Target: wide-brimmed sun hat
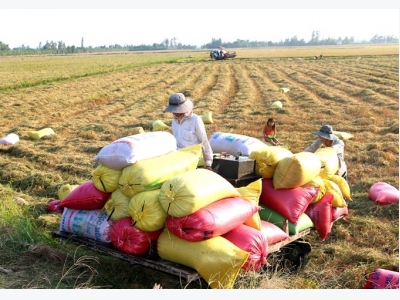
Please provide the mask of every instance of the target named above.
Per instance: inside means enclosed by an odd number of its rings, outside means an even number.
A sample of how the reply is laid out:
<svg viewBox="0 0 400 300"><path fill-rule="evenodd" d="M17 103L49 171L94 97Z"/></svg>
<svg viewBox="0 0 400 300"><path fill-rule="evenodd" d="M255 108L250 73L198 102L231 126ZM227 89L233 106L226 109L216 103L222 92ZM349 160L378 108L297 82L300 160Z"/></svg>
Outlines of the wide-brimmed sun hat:
<svg viewBox="0 0 400 300"><path fill-rule="evenodd" d="M169 97L169 104L167 107L163 112L181 113L185 113L189 112L193 110L194 105L191 99L185 97L184 94L180 93L175 93Z"/></svg>
<svg viewBox="0 0 400 300"><path fill-rule="evenodd" d="M335 140L339 138L333 134L333 130L332 126L326 124L322 126L319 131L312 133L315 134L329 140Z"/></svg>

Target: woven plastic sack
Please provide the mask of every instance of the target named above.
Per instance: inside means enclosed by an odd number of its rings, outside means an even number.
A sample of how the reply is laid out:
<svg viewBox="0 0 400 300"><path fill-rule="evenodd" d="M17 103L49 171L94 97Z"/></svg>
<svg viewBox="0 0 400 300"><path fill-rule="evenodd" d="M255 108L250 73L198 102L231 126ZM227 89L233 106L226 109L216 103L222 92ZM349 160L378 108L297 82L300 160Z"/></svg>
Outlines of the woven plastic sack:
<svg viewBox="0 0 400 300"><path fill-rule="evenodd" d="M169 126L164 123L164 122L160 120L157 120L152 123L152 127L153 131L161 131L168 130L169 128Z"/></svg>
<svg viewBox="0 0 400 300"><path fill-rule="evenodd" d="M273 102L270 106L271 110L273 108L277 108L282 109L282 102L280 101L277 101Z"/></svg>
<svg viewBox="0 0 400 300"><path fill-rule="evenodd" d="M240 194L242 199L248 201L256 206L258 206L259 202L259 198L261 194L262 187L262 183L261 179L255 180L257 181L252 182L246 186L242 187L236 188L237 190ZM259 230L261 229L261 220L259 215L257 211L247 220L243 223L246 225L256 229Z"/></svg>
<svg viewBox="0 0 400 300"><path fill-rule="evenodd" d="M300 187L313 179L320 174L321 167L321 163L319 158L313 153L309 152L300 152L284 158L280 160L278 164L274 173L273 180L273 184L275 189L287 189Z"/></svg>
<svg viewBox="0 0 400 300"><path fill-rule="evenodd" d="M75 188L79 186L80 185L76 185L64 184L59 188L57 192L58 198L60 200L64 200Z"/></svg>
<svg viewBox="0 0 400 300"><path fill-rule="evenodd" d="M12 145L16 144L19 140L19 136L17 134L11 133L0 139L0 144L7 145Z"/></svg>
<svg viewBox="0 0 400 300"><path fill-rule="evenodd" d="M333 195L332 206L333 207L345 207L348 205L347 204L338 185L334 182L330 180L324 180L325 185L326 189L326 194L330 194Z"/></svg>
<svg viewBox="0 0 400 300"><path fill-rule="evenodd" d="M221 236L228 240L235 245L241 249L249 253L249 256L246 262L241 268L248 271L259 271L262 265L265 265L267 262L266 258L268 254L268 241L265 235L260 231L246 225L240 223L240 225L223 235Z"/></svg>
<svg viewBox="0 0 400 300"><path fill-rule="evenodd" d="M271 179L262 179L262 190L259 201L261 206L264 205L269 208L278 213L296 226L300 216L304 213L307 207L318 194L318 188L305 188L301 187L290 189L275 189ZM260 216L261 220L263 211L259 211ZM264 220L269 221L265 219Z"/></svg>
<svg viewBox="0 0 400 300"><path fill-rule="evenodd" d="M135 127L131 129L131 133L132 135L136 134L140 134L145 132L143 128L139 126L137 127Z"/></svg>
<svg viewBox="0 0 400 300"><path fill-rule="evenodd" d="M368 276L368 278L364 286L364 289L399 289L399 272L394 271L385 269L378 268L371 272Z"/></svg>
<svg viewBox="0 0 400 300"><path fill-rule="evenodd" d="M346 132L334 131L332 131L333 134L342 140L346 140L350 139L354 137L354 135Z"/></svg>
<svg viewBox="0 0 400 300"><path fill-rule="evenodd" d="M105 192L109 192L111 193L118 189L119 185L118 184L119 179L122 173L122 171L113 169L101 164L99 164L93 172L92 176L92 180L96 188L101 191Z"/></svg>
<svg viewBox="0 0 400 300"><path fill-rule="evenodd" d="M320 177L324 179L330 179L338 170L339 166L339 162L335 149L331 147L325 147L323 148L318 148L314 153L320 159L321 163Z"/></svg>
<svg viewBox="0 0 400 300"><path fill-rule="evenodd" d="M36 131L29 131L28 134L32 139L37 140L38 140L45 136L55 134L55 132L50 128L46 128Z"/></svg>
<svg viewBox="0 0 400 300"><path fill-rule="evenodd" d="M176 217L182 217L191 214L211 203L218 200L229 197L240 197L240 193L223 177L216 173L206 169L195 169L176 176L168 180L162 185L159 197L159 200L164 210L170 215Z"/></svg>
<svg viewBox="0 0 400 300"><path fill-rule="evenodd" d="M282 230L284 229L287 218L283 217L282 215L262 204L261 205L262 208L259 213L262 221L266 221L271 223L277 226ZM309 228L315 227L310 217L307 214L303 213L299 217L296 225L289 221L287 223L287 231L290 235L294 235L299 233Z"/></svg>
<svg viewBox="0 0 400 300"><path fill-rule="evenodd" d="M218 153L225 152L228 154L236 156L239 151L242 156L249 156L251 153L253 151L260 148L265 148L269 146L263 143L263 142L256 138L238 134L230 133L215 132L211 136L209 141L212 149L214 153Z"/></svg>
<svg viewBox="0 0 400 300"><path fill-rule="evenodd" d="M146 232L132 225L132 219L129 217L125 217L115 222L110 231L110 239L114 247L119 250L125 253L136 255L152 254L156 252L157 248L157 241L159 237L163 230L152 232Z"/></svg>
<svg viewBox="0 0 400 300"><path fill-rule="evenodd" d="M339 218L344 217L348 215L348 208L347 206L345 207L332 207L331 211L332 215L332 222L334 222L339 219Z"/></svg>
<svg viewBox="0 0 400 300"><path fill-rule="evenodd" d="M318 176L314 178L314 179L303 185L301 187L307 188L308 187L314 187L319 189L317 196L315 197L311 203L315 203L322 199L326 192L326 189L324 180L319 176Z"/></svg>
<svg viewBox="0 0 400 300"><path fill-rule="evenodd" d="M368 192L368 197L372 200L381 205L387 205L393 203L398 203L399 201L399 190L385 182L377 182L371 186Z"/></svg>
<svg viewBox="0 0 400 300"><path fill-rule="evenodd" d="M108 217L107 213L103 210L99 209L95 210L79 210L64 208L63 213L61 219L59 230L66 232L73 233L79 236L90 238L97 241L110 242L109 233L112 227L113 222L108 221Z"/></svg>
<svg viewBox="0 0 400 300"><path fill-rule="evenodd" d="M125 195L131 198L136 194L141 192L159 189L164 182L172 177L186 172L190 170L196 170L201 152L201 144L197 144L172 152L159 156L139 161L134 164L124 168L118 182L119 188Z"/></svg>
<svg viewBox="0 0 400 300"><path fill-rule="evenodd" d="M209 113L202 115L200 115L201 119L202 119L204 124L213 124L212 113L213 112L209 112Z"/></svg>
<svg viewBox="0 0 400 300"><path fill-rule="evenodd" d="M196 270L204 280L208 283L211 288L218 289L232 289L239 272L244 264L248 260L249 253L241 249L223 237L219 236L204 241L194 242L187 241L177 237L165 228L158 239L157 248L159 256L164 259L190 267Z"/></svg>
<svg viewBox="0 0 400 300"><path fill-rule="evenodd" d="M166 226L169 231L180 238L194 242L209 239L213 237L222 235L242 224L258 211L261 207L255 205L243 199L235 197L228 197L211 203L191 214L180 218L169 216L167 219Z"/></svg>
<svg viewBox="0 0 400 300"><path fill-rule="evenodd" d="M177 146L175 137L170 132L157 131L155 132L148 132L121 138L109 144L102 148L92 161L102 164L114 169L119 170L144 159L160 156L176 150Z"/></svg>
<svg viewBox="0 0 400 300"><path fill-rule="evenodd" d="M158 199L159 194L160 190L158 188L157 190L147 191L141 192L133 196L130 200L128 208L128 214L132 217L134 226L135 226L144 231L156 231L164 228L166 221L168 215L167 214L162 207Z"/></svg>
<svg viewBox="0 0 400 300"><path fill-rule="evenodd" d="M289 234L282 230L281 228L274 224L270 222L263 220L261 220L261 232L265 235L267 239L268 245L271 245L279 242L284 240L289 237Z"/></svg>
<svg viewBox="0 0 400 300"><path fill-rule="evenodd" d="M286 157L293 155L291 151L285 148L281 147L266 147L268 148L256 149L250 153L249 158L255 160L255 174L260 176L263 178L273 178L274 173L277 166L280 160Z"/></svg>
<svg viewBox="0 0 400 300"><path fill-rule="evenodd" d="M305 212L310 218L313 221L315 229L316 229L322 241L325 241L329 234L331 229L332 219L332 204L333 196L327 193L321 200L314 204L310 204L307 208Z"/></svg>
<svg viewBox="0 0 400 300"><path fill-rule="evenodd" d="M110 197L107 201L104 206L104 208L107 213L112 221L116 221L120 219L125 217L130 216L128 212L128 207L130 200L130 198L126 196L118 189L112 193Z"/></svg>
<svg viewBox="0 0 400 300"><path fill-rule="evenodd" d="M344 199L347 200L352 200L350 187L349 186L348 182L342 177L338 175L332 175L330 179L332 182L336 183L340 190Z"/></svg>

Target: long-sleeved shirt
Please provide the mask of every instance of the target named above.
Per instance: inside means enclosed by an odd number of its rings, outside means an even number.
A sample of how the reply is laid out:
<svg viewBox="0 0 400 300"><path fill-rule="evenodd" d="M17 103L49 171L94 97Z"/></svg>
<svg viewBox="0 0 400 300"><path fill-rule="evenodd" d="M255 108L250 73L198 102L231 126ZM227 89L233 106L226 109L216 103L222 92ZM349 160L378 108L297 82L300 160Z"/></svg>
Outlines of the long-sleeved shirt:
<svg viewBox="0 0 400 300"><path fill-rule="evenodd" d="M347 171L347 167L344 158L344 143L341 139L337 139L332 141L331 147L336 151L339 162L339 167L337 173L336 171L336 175L343 176ZM305 152L313 152L313 153L322 145L323 145L322 141L320 139L316 139L311 145L304 149Z"/></svg>
<svg viewBox="0 0 400 300"><path fill-rule="evenodd" d="M213 160L213 152L208 139L205 128L204 123L200 116L192 113L190 117L183 119L180 125L174 118L172 121L172 131L177 141L177 149L185 148L185 147L202 143L202 147L203 157L207 167L208 166L211 167Z"/></svg>

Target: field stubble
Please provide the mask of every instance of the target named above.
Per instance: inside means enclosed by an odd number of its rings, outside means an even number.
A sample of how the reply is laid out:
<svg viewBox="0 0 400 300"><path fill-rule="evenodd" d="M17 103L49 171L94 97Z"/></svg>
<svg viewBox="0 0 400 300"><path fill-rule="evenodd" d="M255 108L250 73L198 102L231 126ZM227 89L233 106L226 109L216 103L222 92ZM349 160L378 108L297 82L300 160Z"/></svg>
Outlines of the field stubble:
<svg viewBox="0 0 400 300"><path fill-rule="evenodd" d="M0 58L4 63L0 78L1 136L11 133L19 134L20 140L15 146L0 146L0 195L3 202L12 194L26 200L41 232L48 235L58 228L59 216L49 215L46 209L48 202L57 197L57 190L65 183L80 184L90 178L95 165L90 161L101 148L116 139L131 135L137 126L151 132L153 120L162 120L166 125L171 125L171 115L162 112L173 92L183 92L195 101L195 113L201 115L211 112L214 123L206 125L208 136L217 131L242 134L262 139L262 129L268 117L276 117L278 137L292 153L300 152L316 138L312 133L328 122L335 130L354 134L353 138L345 141L345 156L349 171L348 181L352 191L353 201L349 201L349 217L335 223L327 240L323 243L314 232L308 239L313 249L304 268L296 274L284 274L257 285L262 288L362 288L365 280L364 275L376 268L384 268L398 271L398 205L378 206L367 198L370 185L380 181L399 187L399 92L398 49L396 53L374 53L386 55L329 54L332 49L317 48L298 56L269 57L260 50L243 50L243 55L228 61L211 61L205 52L179 52L138 55L132 54L96 55L61 57ZM165 288L183 288L170 276L137 266L133 267L117 260L100 255L100 261L114 264L121 275L115 277L115 273L93 260L97 272L91 273L96 285L129 288L150 288L157 281ZM0 279L0 286L7 288L39 287L54 288L57 283L41 279L47 276L62 277L56 267L42 269L40 263L48 258L29 247L26 257L18 260L22 263L30 264L29 256L38 259L36 272L23 273L21 280L11 283ZM37 140L30 139L26 132L46 128L51 127L56 134ZM283 109L269 108L274 101L282 101ZM50 260L58 261L54 266L63 266L58 254ZM146 280L137 276L138 269L148 275ZM314 54L325 54L322 60L312 60ZM75 287L71 280L63 277L67 287ZM238 280L237 288L246 288L246 284ZM8 265L7 259L0 259L0 266ZM283 87L291 89L287 94L278 90ZM82 261L69 263L78 267ZM61 247L54 242L57 254ZM0 236L0 249L5 248ZM121 279L128 275L131 280ZM71 245L68 251L75 251ZM114 279L103 278L112 275Z"/></svg>

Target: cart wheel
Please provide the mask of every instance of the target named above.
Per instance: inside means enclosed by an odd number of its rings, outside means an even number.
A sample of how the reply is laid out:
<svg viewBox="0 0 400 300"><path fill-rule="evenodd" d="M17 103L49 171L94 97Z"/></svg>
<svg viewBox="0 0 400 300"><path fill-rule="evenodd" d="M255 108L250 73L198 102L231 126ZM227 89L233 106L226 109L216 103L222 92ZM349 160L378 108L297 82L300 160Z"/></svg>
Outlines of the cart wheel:
<svg viewBox="0 0 400 300"><path fill-rule="evenodd" d="M311 245L307 242L301 239L299 239L282 247L281 251L281 255L284 261L284 266L294 270L296 270L304 263L304 259L307 254L311 252Z"/></svg>

